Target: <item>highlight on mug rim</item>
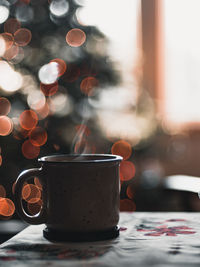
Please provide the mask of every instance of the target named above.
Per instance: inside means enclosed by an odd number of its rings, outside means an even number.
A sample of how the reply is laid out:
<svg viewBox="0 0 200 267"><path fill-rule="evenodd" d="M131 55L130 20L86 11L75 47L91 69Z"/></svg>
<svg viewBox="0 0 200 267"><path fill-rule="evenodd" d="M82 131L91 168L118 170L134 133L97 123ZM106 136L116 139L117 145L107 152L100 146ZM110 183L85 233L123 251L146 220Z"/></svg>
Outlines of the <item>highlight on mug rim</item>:
<svg viewBox="0 0 200 267"><path fill-rule="evenodd" d="M51 155L42 157L38 159L39 162L44 163L56 163L60 164L65 163L93 163L91 162L100 163L109 162L122 161L123 159L122 157L118 155L108 154L54 154L56 155Z"/></svg>

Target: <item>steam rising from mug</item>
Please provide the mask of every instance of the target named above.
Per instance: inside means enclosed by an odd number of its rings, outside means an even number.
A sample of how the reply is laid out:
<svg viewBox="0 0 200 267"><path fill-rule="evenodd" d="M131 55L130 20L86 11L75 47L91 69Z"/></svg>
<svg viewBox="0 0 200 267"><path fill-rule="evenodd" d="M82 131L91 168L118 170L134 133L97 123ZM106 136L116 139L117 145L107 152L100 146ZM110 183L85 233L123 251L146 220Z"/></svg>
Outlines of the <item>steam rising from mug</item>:
<svg viewBox="0 0 200 267"><path fill-rule="evenodd" d="M84 139L85 135L85 130L86 126L85 126L86 124L84 120L83 121L79 126L77 129L76 135L75 136L72 142L71 149L71 153L84 154L88 153L87 148L87 143Z"/></svg>

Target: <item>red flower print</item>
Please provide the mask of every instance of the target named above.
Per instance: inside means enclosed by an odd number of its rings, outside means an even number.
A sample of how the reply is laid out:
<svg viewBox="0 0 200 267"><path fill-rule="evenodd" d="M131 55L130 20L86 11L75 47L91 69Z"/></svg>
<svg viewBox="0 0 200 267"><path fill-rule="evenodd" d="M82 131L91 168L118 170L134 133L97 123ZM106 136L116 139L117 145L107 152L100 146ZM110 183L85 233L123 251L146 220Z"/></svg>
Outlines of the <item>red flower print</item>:
<svg viewBox="0 0 200 267"><path fill-rule="evenodd" d="M144 229L140 228L136 230L138 231L147 232L149 232L144 234L146 236L159 236L163 235L170 236L176 236L178 234L193 234L197 232L193 231L190 231L193 229L186 226L169 227L166 225L162 225L157 227L149 229Z"/></svg>

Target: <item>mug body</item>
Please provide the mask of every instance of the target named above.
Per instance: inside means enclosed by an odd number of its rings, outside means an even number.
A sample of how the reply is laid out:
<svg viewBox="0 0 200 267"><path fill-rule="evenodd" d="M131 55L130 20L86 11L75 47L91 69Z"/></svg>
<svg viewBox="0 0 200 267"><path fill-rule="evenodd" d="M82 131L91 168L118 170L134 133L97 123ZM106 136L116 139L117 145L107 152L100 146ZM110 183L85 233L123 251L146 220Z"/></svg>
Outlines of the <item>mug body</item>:
<svg viewBox="0 0 200 267"><path fill-rule="evenodd" d="M119 164L121 160L121 157L110 155L56 155L54 156L49 156L39 159L42 169L41 176L46 194L46 224L48 229L61 231L74 232L79 232L102 231L111 229L116 226L119 220Z"/></svg>

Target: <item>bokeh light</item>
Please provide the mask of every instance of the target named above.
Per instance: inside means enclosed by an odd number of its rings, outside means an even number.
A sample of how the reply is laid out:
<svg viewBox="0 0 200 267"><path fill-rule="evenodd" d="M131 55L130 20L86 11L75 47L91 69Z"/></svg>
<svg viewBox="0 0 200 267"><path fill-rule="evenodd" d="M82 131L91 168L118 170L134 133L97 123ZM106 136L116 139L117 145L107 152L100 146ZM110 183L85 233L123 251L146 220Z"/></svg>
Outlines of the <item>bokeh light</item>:
<svg viewBox="0 0 200 267"><path fill-rule="evenodd" d="M68 96L67 94L57 93L50 98L48 104L49 102L50 113L59 116L65 116L69 114L72 111L73 105L71 102L71 100Z"/></svg>
<svg viewBox="0 0 200 267"><path fill-rule="evenodd" d="M94 91L94 88L98 86L98 80L94 77L87 77L85 78L81 81L80 88L83 93L89 96L93 95Z"/></svg>
<svg viewBox="0 0 200 267"><path fill-rule="evenodd" d="M11 35L13 34L7 33L1 33L0 36L0 56L4 56L4 54L6 51L7 50L11 48L13 44L14 40L13 36Z"/></svg>
<svg viewBox="0 0 200 267"><path fill-rule="evenodd" d="M35 146L29 141L31 140L26 140L22 145L22 153L24 157L28 159L32 159L37 158L40 152L40 148L39 146Z"/></svg>
<svg viewBox="0 0 200 267"><path fill-rule="evenodd" d="M124 212L122 211L128 212L132 212L136 210L136 205L132 200L128 199L121 199L120 202L120 211Z"/></svg>
<svg viewBox="0 0 200 267"><path fill-rule="evenodd" d="M56 62L57 63L58 73L58 77L62 76L65 72L67 68L67 66L64 60L60 59L61 58L57 58L50 61L51 62Z"/></svg>
<svg viewBox="0 0 200 267"><path fill-rule="evenodd" d="M34 12L32 6L26 4L23 4L16 6L15 12L15 16L19 21L23 23L27 23L32 21L34 17Z"/></svg>
<svg viewBox="0 0 200 267"><path fill-rule="evenodd" d="M4 31L9 33L14 34L17 30L21 28L21 24L18 20L14 18L11 18L7 20L4 25Z"/></svg>
<svg viewBox="0 0 200 267"><path fill-rule="evenodd" d="M48 84L40 83L40 88L44 95L47 96L51 96L55 94L58 90L58 83L57 81L51 84Z"/></svg>
<svg viewBox="0 0 200 267"><path fill-rule="evenodd" d="M9 8L5 6L0 4L0 24L4 23L8 18L9 16Z"/></svg>
<svg viewBox="0 0 200 267"><path fill-rule="evenodd" d="M55 141L48 136L49 140L59 144L54 145L56 150L63 150L62 141L67 146L72 135L75 123L80 122L79 117L84 109L85 104L82 100L84 97L80 94L79 85L82 93L89 96L93 94L95 89L100 81L96 79L97 70L103 68L103 63L96 68L97 60L94 65L95 71L90 72L90 57L93 53L86 48L86 39L96 39L95 34L104 36L93 28L89 28L85 27L85 32L83 31L84 27L71 29L75 24L74 16L77 6L68 0L49 0L49 9L45 11L44 18L38 19L41 13L35 14L39 8L46 8L47 0L37 0L33 1L27 0L1 0L10 3L11 13L12 17L16 16L18 19L13 18L7 20L2 27L5 32L0 35L3 41L1 56L9 62L9 64L2 64L3 60L0 63L0 85L1 89L6 91L5 95L10 95L8 97L12 103L12 111L10 117L15 118L14 131L20 135L19 141L13 140L18 144L23 143L21 149L23 156L28 159L35 159L39 154L41 149L41 154L52 148L49 144L42 148L39 148L47 142L47 133L45 129L55 128ZM92 141L96 142L87 126L78 124L76 127L77 132L82 131L82 135L85 139L79 138L74 147L76 153L95 153L96 148ZM72 96L73 113L65 119L63 113L58 116L56 110L63 106L66 111L69 103L64 99L68 99L67 92ZM60 20L60 28L52 24L48 16L48 10L53 16L62 17L69 13L69 18ZM7 106L7 111L2 101L0 96L0 116L4 116L12 125L12 120L7 116L11 108ZM22 81L24 76L32 76L33 83L25 85ZM37 209L41 199L35 203L27 203L28 208L33 206ZM88 111L88 118L93 118L93 111L89 106ZM46 18L51 25L46 28L50 30L44 32ZM65 135L62 127L73 129ZM34 179L35 186L42 190L39 184L39 180ZM112 77L108 71L102 81ZM47 117L50 113L51 116L47 119L38 123L38 119ZM38 89L38 77L34 76L38 70L39 79L41 83ZM63 124L61 128L55 126L54 122ZM60 82L65 88L58 87L58 77ZM21 90L15 94L9 94L9 92L14 92L19 89ZM52 38L52 43L48 43L48 37ZM79 103L83 103L83 109L79 108ZM33 34L35 41L30 43ZM28 23L34 18L32 26ZM63 50L63 45L62 40L67 50ZM74 68L72 67L70 72L71 63L74 63ZM23 60L22 64L12 66L22 61ZM3 135L8 134L11 130L5 133L5 129ZM79 47L84 45L84 51ZM6 161L6 154L5 157L5 163L9 160L9 156ZM67 82L75 82L76 82L70 85ZM55 109L55 114L52 107L54 105ZM68 19L72 21L68 25ZM89 30L89 36L85 35ZM99 57L99 65L102 61ZM38 124L42 125L44 128L39 127ZM31 195L30 191L26 199ZM61 137L56 139L57 134ZM0 122L0 133L2 131ZM20 71L20 73L15 71L15 69ZM29 44L31 46L23 47ZM106 46L107 40L104 41ZM20 27L28 27L28 29Z"/></svg>
<svg viewBox="0 0 200 267"><path fill-rule="evenodd" d="M55 16L60 17L65 16L68 12L69 8L69 4L67 0L62 0L56 1L58 0L52 0L50 3L50 4L49 8L51 13Z"/></svg>
<svg viewBox="0 0 200 267"><path fill-rule="evenodd" d="M32 203L28 202L27 205L27 209L30 215L33 215L31 216L35 215L40 212L41 208L42 208L43 202L40 198L39 201L35 202L37 203Z"/></svg>
<svg viewBox="0 0 200 267"><path fill-rule="evenodd" d="M41 190L42 190L42 186L39 179L40 178L34 177L34 184Z"/></svg>
<svg viewBox="0 0 200 267"><path fill-rule="evenodd" d="M0 185L0 198L5 198L6 196L6 191L3 185Z"/></svg>
<svg viewBox="0 0 200 267"><path fill-rule="evenodd" d="M129 158L131 156L132 152L132 148L130 144L126 141L122 140L120 140L116 142L112 145L111 152L111 153L115 155L119 155L123 157L123 160L125 160Z"/></svg>
<svg viewBox="0 0 200 267"><path fill-rule="evenodd" d="M27 101L28 104L31 109L36 110L40 109L44 107L46 103L46 99L44 95L41 91L37 90L34 90L32 91L28 94Z"/></svg>
<svg viewBox="0 0 200 267"><path fill-rule="evenodd" d="M0 167L2 165L3 161L2 155L0 155Z"/></svg>
<svg viewBox="0 0 200 267"><path fill-rule="evenodd" d="M0 198L0 215L8 217L13 215L15 211L15 206L13 202L13 201L8 198Z"/></svg>
<svg viewBox="0 0 200 267"><path fill-rule="evenodd" d="M0 97L0 116L5 115L6 115L10 112L11 106L10 102L7 98L3 97Z"/></svg>
<svg viewBox="0 0 200 267"><path fill-rule="evenodd" d="M41 83L46 84L50 84L55 83L57 79L59 76L59 66L57 62L51 62L49 63L44 65L39 69L38 76Z"/></svg>
<svg viewBox="0 0 200 267"><path fill-rule="evenodd" d="M35 146L41 146L45 144L47 140L47 133L45 129L41 127L36 127L32 130L31 131L29 137L31 143Z"/></svg>
<svg viewBox="0 0 200 267"><path fill-rule="evenodd" d="M19 51L19 47L17 45L13 45L8 49L6 50L3 56L6 60L10 61L11 60L17 56Z"/></svg>
<svg viewBox="0 0 200 267"><path fill-rule="evenodd" d="M39 117L39 119L43 119L47 117L48 116L50 111L48 103L44 103L46 104L42 107L36 108L35 109Z"/></svg>
<svg viewBox="0 0 200 267"><path fill-rule="evenodd" d="M0 56L1 58L4 54L6 50L6 42L4 38L3 38L1 34L0 35Z"/></svg>
<svg viewBox="0 0 200 267"><path fill-rule="evenodd" d="M21 28L17 30L14 34L14 39L15 43L19 46L26 46L31 40L32 36L31 31L25 28Z"/></svg>
<svg viewBox="0 0 200 267"><path fill-rule="evenodd" d="M36 185L32 184L27 184L23 187L22 192L22 198L27 202L31 203L35 203L39 201L41 197L41 192L40 190Z"/></svg>
<svg viewBox="0 0 200 267"><path fill-rule="evenodd" d="M30 130L34 128L35 128L36 124L37 126L38 121L38 117L36 113L32 110L26 110L21 113L19 118L20 126L26 130Z"/></svg>
<svg viewBox="0 0 200 267"><path fill-rule="evenodd" d="M10 60L8 61L13 64L17 64L21 62L24 58L25 54L24 53L24 49L22 47L18 47L18 51L16 56L15 56Z"/></svg>
<svg viewBox="0 0 200 267"><path fill-rule="evenodd" d="M127 181L132 179L135 175L135 166L132 162L128 161L122 161L120 164L120 180L123 181Z"/></svg>
<svg viewBox="0 0 200 267"><path fill-rule="evenodd" d="M66 34L66 40L67 44L73 47L78 47L82 45L83 45L86 40L86 35L83 30L76 28L72 29Z"/></svg>
<svg viewBox="0 0 200 267"><path fill-rule="evenodd" d="M0 60L0 85L1 89L7 92L7 93L11 93L16 91L20 89L22 85L23 79L20 73L15 71L14 70L6 61L2 60ZM7 51L6 52L7 54Z"/></svg>
<svg viewBox="0 0 200 267"><path fill-rule="evenodd" d="M12 132L13 128L13 123L11 119L9 117L5 116L0 116L0 135L2 136L6 136L10 134Z"/></svg>
<svg viewBox="0 0 200 267"><path fill-rule="evenodd" d="M30 195L31 193L31 189L29 185L30 184L27 184L23 186L22 191L22 199L26 200Z"/></svg>
<svg viewBox="0 0 200 267"><path fill-rule="evenodd" d="M27 138L29 136L30 130L22 129L24 128L19 127L18 132L21 138L19 138L19 140Z"/></svg>

